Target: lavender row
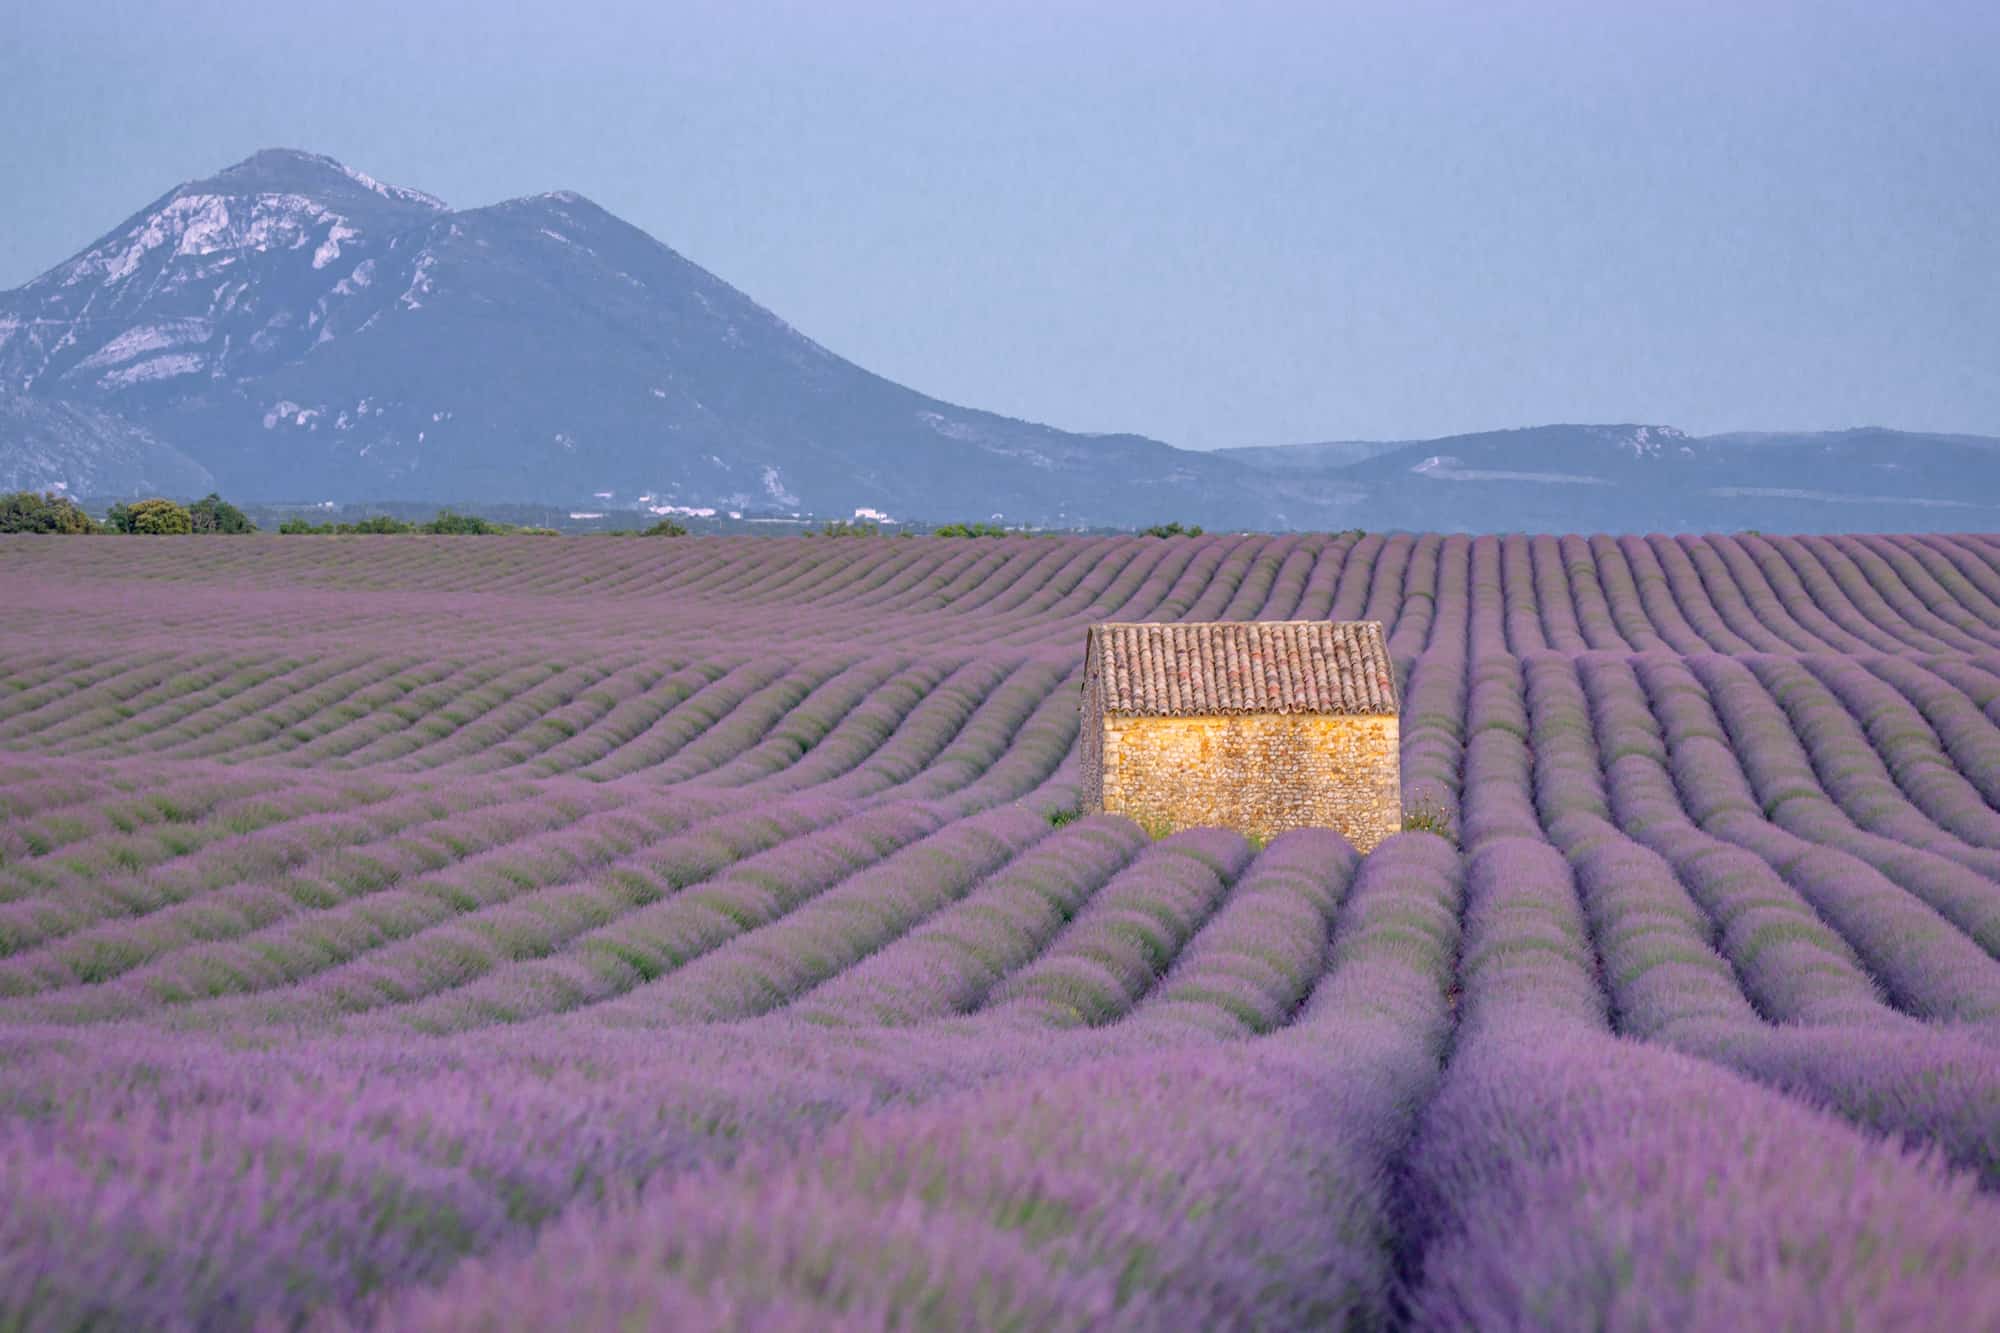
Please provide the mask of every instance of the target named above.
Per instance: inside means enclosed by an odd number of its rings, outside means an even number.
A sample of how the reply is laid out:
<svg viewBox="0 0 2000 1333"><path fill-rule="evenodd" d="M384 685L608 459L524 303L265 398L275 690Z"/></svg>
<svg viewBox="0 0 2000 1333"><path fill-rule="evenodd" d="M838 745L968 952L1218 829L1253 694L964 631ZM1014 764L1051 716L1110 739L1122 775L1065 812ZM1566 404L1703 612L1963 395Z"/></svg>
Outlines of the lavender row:
<svg viewBox="0 0 2000 1333"><path fill-rule="evenodd" d="M1377 580L1364 593L1345 568L1358 543L1342 537L1213 538L1182 542L1073 542L774 544L706 542L647 552L595 543L533 557L538 568L509 574L502 542L470 566L454 566L455 552L416 557L377 546L341 548L339 569L317 565L334 549L278 552L276 565L250 570L162 550L137 553L196 596L225 587L247 602L290 577L364 588L475 594L493 599L465 617L467 631L498 633L508 617L535 603L558 604L565 624L601 626L605 641L641 642L644 626L610 612L625 605L711 608L701 622L734 636L749 633L763 607L812 604L853 643L871 615L906 618L905 643L974 642L936 618L961 618L1018 647L1042 627L1104 617L1175 619L1195 614L1244 618L1326 614L1340 595L1405 630L1397 655L1407 658L1424 645L1424 621L1402 623ZM1510 651L1744 651L1983 653L1994 648L1992 567L1961 539L1746 538L1483 538L1478 548L1398 537L1370 546L1353 567L1397 578L1394 599L1425 620L1467 596L1452 583L1468 560L1481 563L1480 596L1502 599L1500 635ZM88 557L65 576L94 577Z"/></svg>
<svg viewBox="0 0 2000 1333"><path fill-rule="evenodd" d="M93 899L72 889L59 898L12 904L11 922L17 935L37 932L0 965L0 994L16 995L83 982L100 983L185 945L240 936L296 914L318 910L516 839L558 827L583 814L588 807L537 795L507 803L504 789L463 789L404 797L361 812L291 820L271 830L218 845L201 862L156 871L146 879L147 903L125 893L115 901L125 911L86 916Z"/></svg>
<svg viewBox="0 0 2000 1333"><path fill-rule="evenodd" d="M1619 808L1674 865L1590 814L1574 814L1553 826L1577 872L1619 1030L1676 1045L1844 1115L1871 1130L1938 1147L1953 1164L1980 1172L1989 1183L2000 1177L2000 1142L1991 1133L2000 1109L2000 1076L1985 1049L1890 1014L1845 947L1761 860L1707 837L1681 819L1663 769L1630 758L1621 767L1619 787L1630 790L1643 777L1647 791L1621 790ZM1769 1026L1742 1001L1746 993L1773 1019L1822 1025L1817 1033ZM1685 744L1715 743L1701 736Z"/></svg>
<svg viewBox="0 0 2000 1333"><path fill-rule="evenodd" d="M369 814L387 814L387 828L401 827L398 821L425 817L426 797L408 798L396 787L365 779L314 780L182 785L179 797L166 797L167 807L177 817L87 837L10 866L0 882L0 911L55 914L54 919L80 924L110 916L135 916L239 880L248 873L274 874L310 854L315 842L322 848L378 836ZM19 935L22 944L62 932L53 926ZM296 840L302 829L309 841Z"/></svg>
<svg viewBox="0 0 2000 1333"><path fill-rule="evenodd" d="M1031 961L1083 905L1146 844L1145 834L1127 819L1099 814L1069 825L978 885L972 892L891 944L825 982L795 1003L789 1012L807 1021L828 1025L904 1025L969 1012L1005 976Z"/></svg>
<svg viewBox="0 0 2000 1333"><path fill-rule="evenodd" d="M717 1021L755 1016L775 1009L887 945L964 894L1050 833L1048 821L1033 811L1005 808L954 822L823 891L795 910L739 936L661 977L591 1011L600 1021L646 1025Z"/></svg>
<svg viewBox="0 0 2000 1333"><path fill-rule="evenodd" d="M7 844L3 866L17 866L99 835L124 835L165 824L199 823L223 802L254 794L268 785L262 778L236 774L222 781L193 779L183 774L166 777L108 769L101 765L39 761L10 774L0 790L0 816L4 816Z"/></svg>
<svg viewBox="0 0 2000 1333"><path fill-rule="evenodd" d="M1718 719L1732 737L1753 738L1758 744L1739 756L1751 800L1767 819L1811 842L1838 848L1874 865L1976 935L1991 933L1986 875L2000 873L2000 862L1991 851L1954 836L1910 802L1846 712L1813 676L1792 664L1760 661L1755 677L1720 659L1700 659L1693 666ZM1672 663L1649 667L1653 677L1663 677L1679 669ZM1704 798L1714 803L1726 788Z"/></svg>
<svg viewBox="0 0 2000 1333"><path fill-rule="evenodd" d="M913 665L886 661L859 663L825 684L792 712L764 731L757 743L701 776L705 786L761 784L764 790L795 790L827 782L852 768L887 742L911 711L948 675L945 666L932 663ZM673 780L664 768L651 775L655 780Z"/></svg>
<svg viewBox="0 0 2000 1333"><path fill-rule="evenodd" d="M1450 1069L1410 1154L1409 1243L1422 1257L1409 1304L1418 1326L1743 1327L1786 1319L1826 1301L1868 1326L1891 1326L1941 1314L1977 1321L1999 1306L2000 1202L1977 1195L1971 1180L1692 1057L1611 1037L1577 895L1565 860L1542 843L1504 839L1473 855L1468 880L1464 1016Z"/></svg>
<svg viewBox="0 0 2000 1333"><path fill-rule="evenodd" d="M1728 752L1700 688L1690 680L1660 680L1643 666L1650 698L1642 708L1639 681L1625 663L1589 667L1594 694L1605 701L1597 721L1574 663L1547 657L1529 663L1526 675L1535 755L1537 803L1550 836L1566 847L1600 838L1607 823L1664 859L1705 919L1695 929L1722 951L1747 999L1768 1019L1790 1022L1866 1021L1890 1016L1880 994L1844 939L1763 860L1698 828L1682 803L1682 792L1712 792L1677 775L1728 761ZM1667 723L1663 736L1655 715Z"/></svg>
<svg viewBox="0 0 2000 1333"><path fill-rule="evenodd" d="M1971 1179L1690 1055L1616 1039L1570 1020L1526 1021L1462 1044L1410 1156L1412 1209L1424 1263L1409 1304L1416 1327L1593 1327L1606 1329L1796 1327L1808 1312L1837 1310L1857 1327L1978 1326L2000 1308L2000 1201L1978 1194Z"/></svg>
<svg viewBox="0 0 2000 1333"><path fill-rule="evenodd" d="M1656 1039L1729 1067L1906 1143L1934 1145L1952 1165L1977 1172L1988 1189L2000 1184L2000 1069L1986 1047L1915 1023L1811 1030L1769 1027L1743 1002L1726 964L1703 935L1703 919L1664 862L1604 827L1595 840L1568 848L1603 960L1619 1031Z"/></svg>
<svg viewBox="0 0 2000 1333"><path fill-rule="evenodd" d="M547 1231L531 1253L468 1265L435 1291L412 1291L372 1312L375 1327L528 1327L551 1320L589 1330L646 1318L709 1326L878 1327L919 1318L945 1326L1377 1325L1389 1319L1397 1263L1391 1165L1436 1077L1445 1034L1451 947L1412 954L1402 924L1412 913L1436 912L1440 930L1455 929L1455 856L1436 864L1436 838L1393 840L1370 859L1341 913L1348 950L1320 990L1340 994L1296 1025L1260 1041L1136 1055L1109 1052L1038 1071L1021 1048L991 1047L998 1078L915 1109L848 1118L809 1144L754 1153L602 1210L578 1211ZM1344 1002L1373 996L1373 1013Z"/></svg>
<svg viewBox="0 0 2000 1333"><path fill-rule="evenodd" d="M751 817L726 814L628 867L640 879L626 889L640 905L590 929L550 941L556 947L492 961L475 976L445 977L446 984L425 984L384 1018L391 1030L456 1031L498 1023L511 1023L601 1004L665 975L724 944L786 915L854 873L938 829L944 821L931 810L911 805L880 806L836 821L831 816L840 808L810 801ZM382 984L363 975L360 994L339 1001L352 1006ZM407 985L421 977L389 979Z"/></svg>
<svg viewBox="0 0 2000 1333"><path fill-rule="evenodd" d="M1746 1001L1731 964L1715 949L1714 925L1662 857L1626 838L1607 823L1576 821L1564 849L1574 868L1619 1030L1703 1056L1847 1116L1873 1131L1937 1146L1952 1164L1978 1171L1989 1186L2000 1182L2000 1071L1985 1048L1913 1023L1887 1023L1869 1006L1860 1008L1858 1027L1823 1027L1815 1032L1769 1027ZM1763 952L1754 936L1748 943L1725 936L1725 949L1755 970ZM1726 927L1735 927L1738 914L1717 913ZM1697 859L1693 880L1706 879Z"/></svg>
<svg viewBox="0 0 2000 1333"><path fill-rule="evenodd" d="M518 1252L571 1205L593 1205L755 1147L772 1152L852 1115L952 1092L991 1076L997 1061L1032 1069L1045 1052L980 1051L913 1040L894 1050L828 1052L820 1032L617 1033L585 1028L484 1036L477 1044L358 1041L225 1044L200 1036L113 1030L81 1042L73 1034L13 1027L0 1037L0 1199L0 1319L12 1326L250 1329L343 1310L358 1313L385 1291L441 1279L468 1254Z"/></svg>
<svg viewBox="0 0 2000 1333"><path fill-rule="evenodd" d="M1059 1026L1100 1025L1121 1017L1159 980L1187 940L1217 908L1231 883L1250 860L1250 848L1241 836L1221 830L1196 830L1176 834L1148 849L1092 896L1084 908L1035 960L1003 980L987 998L980 1015L994 1020L1045 1023Z"/></svg>
<svg viewBox="0 0 2000 1333"><path fill-rule="evenodd" d="M1722 696L1698 688L1680 691L1676 710L1663 710L1670 732L1715 743L1691 745L1671 757L1677 789L1695 803L1689 809L1703 831L1757 855L1781 875L1846 941L1899 1003L1924 1016L1976 1020L2000 1002L2000 966L1933 909L1865 863L1841 851L1816 845L1767 821L1766 814L1780 803L1774 790L1755 795L1738 762L1757 765L1759 754L1744 749L1746 738L1726 730L1709 703L1723 704ZM1629 665L1602 661L1583 665L1583 680L1599 716L1599 725L1653 732L1647 746L1664 750L1649 704L1635 686ZM1646 663L1651 680L1671 680L1688 670L1676 660L1660 659ZM1787 799L1818 794L1802 777L1786 790ZM1759 732L1779 747L1797 742Z"/></svg>
<svg viewBox="0 0 2000 1333"><path fill-rule="evenodd" d="M1130 1022L1144 1028L1172 1029L1184 1026L1236 1037L1268 1033L1290 1021L1325 968L1333 918L1359 860L1350 844L1331 830L1302 829L1283 834L1258 853L1234 886L1222 908L1186 943L1169 971L1136 1008Z"/></svg>
<svg viewBox="0 0 2000 1333"><path fill-rule="evenodd" d="M337 859L279 882L285 895L308 911L273 912L267 925L231 921L223 903L209 913L212 939L183 944L173 917L160 929L142 921L124 933L97 941L117 969L107 981L8 1004L10 1018L75 1022L136 1017L216 997L244 997L320 977L353 976L349 968L441 926L472 921L504 929L510 918L498 910L549 885L574 881L658 842L686 817L682 812L603 810L546 798L522 806L469 812L437 843L414 842L390 847L371 857ZM464 936L434 935L417 949L431 952L436 977L448 984L486 956ZM756 830L796 828L801 814L790 811L775 823L725 816L725 821ZM372 993L378 1004L398 997L392 987ZM510 948L504 935L486 947ZM260 1009L268 1016L283 1006L273 1004Z"/></svg>
<svg viewBox="0 0 2000 1333"><path fill-rule="evenodd" d="M1997 787L1988 767L2000 754L2000 735L1990 725L1972 734L1958 732L1958 754L1952 753L1924 717L1905 696L1859 663L1806 659L1798 664L1756 663L1759 678L1792 681L1805 702L1832 725L1800 727L1801 738L1809 744L1826 739L1829 730L1850 748L1867 748L1867 757L1855 757L1871 776L1890 780L1907 805L1962 844L1991 851L2000 847L2000 819L1983 788ZM1991 874L2000 874L2000 855L1975 858ZM1908 825L1897 824L1894 831L1900 835ZM1924 832L1924 841L1939 841Z"/></svg>

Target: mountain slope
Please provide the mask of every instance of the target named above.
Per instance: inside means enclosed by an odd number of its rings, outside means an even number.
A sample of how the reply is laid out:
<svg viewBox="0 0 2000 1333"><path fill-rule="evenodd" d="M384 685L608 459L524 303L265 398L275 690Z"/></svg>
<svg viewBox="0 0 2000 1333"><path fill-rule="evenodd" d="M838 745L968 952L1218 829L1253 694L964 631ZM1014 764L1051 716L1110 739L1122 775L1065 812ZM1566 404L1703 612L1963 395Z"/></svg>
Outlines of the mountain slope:
<svg viewBox="0 0 2000 1333"><path fill-rule="evenodd" d="M900 514L988 516L1040 522L1125 523L1180 517L1246 525L1322 518L1317 501L1294 495L1289 517L1241 464L1131 436L1079 436L930 399L847 363L671 249L577 195L560 192L455 213L427 195L380 185L325 158L275 149L169 193L57 269L0 299L0 383L22 391L84 399L128 416L200 458L234 494L259 499L603 500L841 513L862 504Z"/></svg>
<svg viewBox="0 0 2000 1333"><path fill-rule="evenodd" d="M1408 441L1329 441L1324 442L1277 445L1224 447L1213 451L1216 455L1264 471L1278 473L1304 473L1325 471L1349 465L1403 447Z"/></svg>
<svg viewBox="0 0 2000 1333"><path fill-rule="evenodd" d="M127 421L97 409L63 401L0 393L0 490L61 490L78 496L117 496L161 493L195 497L211 489L215 480L205 467Z"/></svg>

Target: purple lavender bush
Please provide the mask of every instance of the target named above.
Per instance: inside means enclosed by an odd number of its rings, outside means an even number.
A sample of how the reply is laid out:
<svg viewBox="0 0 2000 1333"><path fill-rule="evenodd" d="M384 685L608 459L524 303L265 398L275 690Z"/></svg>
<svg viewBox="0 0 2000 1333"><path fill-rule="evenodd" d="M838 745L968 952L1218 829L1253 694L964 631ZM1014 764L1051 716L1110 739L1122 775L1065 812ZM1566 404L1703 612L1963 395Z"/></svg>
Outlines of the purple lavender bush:
<svg viewBox="0 0 2000 1333"><path fill-rule="evenodd" d="M0 1329L1914 1328L2000 1326L2000 540L1982 536L1815 538L1347 534L929 540L371 538L194 545L0 541L10 614L0 626ZM1382 620L1400 696L1404 795L1451 808L1449 828L1394 834L1363 857L1336 831L1148 833L1119 814L1085 813L1078 708L1083 630L1102 620L1326 618Z"/></svg>

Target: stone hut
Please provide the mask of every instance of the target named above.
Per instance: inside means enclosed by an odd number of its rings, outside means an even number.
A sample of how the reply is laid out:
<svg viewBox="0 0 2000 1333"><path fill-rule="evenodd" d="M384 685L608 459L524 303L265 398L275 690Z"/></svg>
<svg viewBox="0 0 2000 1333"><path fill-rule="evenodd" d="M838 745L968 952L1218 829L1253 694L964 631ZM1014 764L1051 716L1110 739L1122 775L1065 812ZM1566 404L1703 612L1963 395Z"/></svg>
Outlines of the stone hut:
<svg viewBox="0 0 2000 1333"><path fill-rule="evenodd" d="M1083 808L1127 814L1156 833L1196 826L1224 826L1262 837L1302 826L1333 827L1363 852L1401 828L1398 700L1382 626L1379 622L1110 623L1093 626L1088 633L1082 707Z"/></svg>

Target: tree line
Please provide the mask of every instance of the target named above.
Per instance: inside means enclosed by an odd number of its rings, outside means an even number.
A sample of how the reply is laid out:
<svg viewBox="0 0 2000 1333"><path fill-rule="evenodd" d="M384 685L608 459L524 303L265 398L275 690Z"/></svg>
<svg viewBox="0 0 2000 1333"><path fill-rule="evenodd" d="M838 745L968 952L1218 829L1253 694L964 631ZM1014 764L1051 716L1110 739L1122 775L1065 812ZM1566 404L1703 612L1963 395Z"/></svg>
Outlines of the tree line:
<svg viewBox="0 0 2000 1333"><path fill-rule="evenodd" d="M73 499L58 492L19 491L0 496L0 533L41 533L70 534L115 533L133 535L244 534L257 532L257 526L239 509L214 493L187 505L159 497L113 504L100 522Z"/></svg>
<svg viewBox="0 0 2000 1333"><path fill-rule="evenodd" d="M189 505L160 497L113 504L101 520L92 517L78 502L61 492L24 490L0 495L0 533L175 535L196 534L251 534L260 529L245 513L213 492ZM515 524L442 509L429 521L412 521L379 514L352 521L315 522L305 517L285 518L277 527L279 535L559 535L556 528ZM995 538L1024 534L991 521L944 523L930 533L941 538ZM829 519L817 529L807 528L803 536L881 536L879 523ZM683 524L663 518L650 527L599 534L614 536L680 537L690 532ZM1155 537L1200 536L1204 529L1176 521L1141 529L1142 534ZM906 528L900 536L916 535Z"/></svg>
<svg viewBox="0 0 2000 1333"><path fill-rule="evenodd" d="M71 497L54 491L40 492L26 490L0 495L0 533L172 535L258 533L259 527L240 509L213 493L188 505L160 497L113 504L101 520L94 518ZM411 522L380 514L352 522L315 523L303 518L287 518L277 527L280 535L381 534L487 535L492 534L558 535L555 528L511 524L443 509L431 521ZM667 519L636 535L685 536L686 528Z"/></svg>

